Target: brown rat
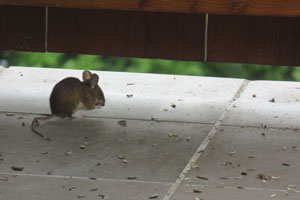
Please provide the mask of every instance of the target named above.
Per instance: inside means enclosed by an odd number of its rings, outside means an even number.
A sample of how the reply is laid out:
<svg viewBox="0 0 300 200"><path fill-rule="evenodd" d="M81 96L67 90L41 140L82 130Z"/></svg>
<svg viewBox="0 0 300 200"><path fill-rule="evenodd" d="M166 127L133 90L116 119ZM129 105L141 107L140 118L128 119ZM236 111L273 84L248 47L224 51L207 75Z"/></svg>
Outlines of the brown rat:
<svg viewBox="0 0 300 200"><path fill-rule="evenodd" d="M46 120L50 119L54 116L65 117L72 117L72 115L76 110L81 109L85 109L89 110L93 109L98 108L105 105L105 98L103 93L101 89L98 84L99 78L97 74L93 74L89 71L85 70L82 75L83 81L73 77L69 77L62 80L55 85L50 96L50 101L51 115L43 117L37 117L33 119L31 127L32 131L43 138L44 136L34 129L35 123L39 120Z"/></svg>

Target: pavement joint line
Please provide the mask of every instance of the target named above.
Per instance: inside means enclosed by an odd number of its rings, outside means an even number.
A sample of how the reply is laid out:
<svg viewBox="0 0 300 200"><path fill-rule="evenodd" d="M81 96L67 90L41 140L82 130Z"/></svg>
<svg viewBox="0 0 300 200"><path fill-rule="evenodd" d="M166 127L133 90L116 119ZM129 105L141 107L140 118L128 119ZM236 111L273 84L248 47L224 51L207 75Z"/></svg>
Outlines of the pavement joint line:
<svg viewBox="0 0 300 200"><path fill-rule="evenodd" d="M202 154L221 126L222 122L225 118L227 114L231 109L233 106L235 101L239 98L242 93L246 88L247 87L249 82L248 80L244 80L243 82L230 101L226 109L225 110L218 119L199 146L183 170L176 181L172 185L169 189L167 193L162 200L170 200L170 198L174 195L178 188L185 178L191 169L191 166L193 166Z"/></svg>
<svg viewBox="0 0 300 200"><path fill-rule="evenodd" d="M167 123L165 122L174 123L181 123L192 124L209 125L213 126L215 124L206 122L184 121L168 120L154 120L148 119L130 118L126 118L108 117L88 116L85 118L98 119L109 119L120 120L124 120L135 121L133 120L140 121L154 122L161 123ZM257 126L253 125L240 125L228 124L224 124L219 127L231 127L236 128L240 127L245 128L255 128L262 129L264 128L258 125ZM7 111L1 111L0 109L0 114L12 113L16 114L27 115L40 115L42 116L47 114L35 113L16 112L14 110L13 112ZM294 127L271 127L271 126L266 129L268 130L294 130Z"/></svg>
<svg viewBox="0 0 300 200"><path fill-rule="evenodd" d="M147 181L132 180L118 179L112 179L100 178L90 179L95 177L82 177L72 176L54 175L48 175L30 174L14 173L10 173L0 172L0 175L13 176L22 176L35 177L46 178L50 178L69 179L75 179L82 180L101 181L105 181L116 182L135 183L155 184L161 184L170 185L173 183L167 182Z"/></svg>
<svg viewBox="0 0 300 200"><path fill-rule="evenodd" d="M244 187L242 188L248 190L265 191L282 192L293 192L300 193L300 190L295 190L281 189L265 188L258 188L248 187ZM196 187L209 188L211 187L216 188L232 189L236 189L240 190L239 188L231 186L215 185L207 185L199 184L201 185L195 184L184 184L184 186Z"/></svg>

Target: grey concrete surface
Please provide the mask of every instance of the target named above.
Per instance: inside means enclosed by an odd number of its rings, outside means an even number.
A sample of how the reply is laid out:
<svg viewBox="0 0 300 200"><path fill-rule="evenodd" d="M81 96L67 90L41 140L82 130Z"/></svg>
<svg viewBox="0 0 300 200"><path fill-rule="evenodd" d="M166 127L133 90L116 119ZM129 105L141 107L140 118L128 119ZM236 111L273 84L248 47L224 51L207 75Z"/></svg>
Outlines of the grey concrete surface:
<svg viewBox="0 0 300 200"><path fill-rule="evenodd" d="M97 72L100 77L100 84L107 98L106 106L99 110L79 112L88 116L84 119L65 119L55 118L41 123L36 129L52 140L48 141L32 133L29 127L33 118L39 114L49 113L48 97L54 84L61 79L68 76L81 77L82 70L67 70L13 67L5 69L0 67L0 200L26 200L37 199L41 200L66 199L109 199L124 200L147 199L178 200L232 200L275 199L300 200L300 133L299 129L300 109L299 105L300 85L296 82L249 81L245 80L184 76L105 72ZM19 172L12 167L23 167ZM126 94L134 94L129 99ZM172 103L176 104L175 108L170 107ZM84 144L84 149L79 147Z"/></svg>

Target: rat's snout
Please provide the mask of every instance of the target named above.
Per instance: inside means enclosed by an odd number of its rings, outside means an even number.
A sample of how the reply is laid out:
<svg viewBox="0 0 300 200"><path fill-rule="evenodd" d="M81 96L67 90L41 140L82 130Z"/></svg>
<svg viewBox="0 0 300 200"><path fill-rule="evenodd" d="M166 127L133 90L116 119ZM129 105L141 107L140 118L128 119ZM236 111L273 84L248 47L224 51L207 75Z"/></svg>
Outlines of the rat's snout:
<svg viewBox="0 0 300 200"><path fill-rule="evenodd" d="M96 106L97 108L101 108L101 107L105 106L105 100L100 100L96 102Z"/></svg>

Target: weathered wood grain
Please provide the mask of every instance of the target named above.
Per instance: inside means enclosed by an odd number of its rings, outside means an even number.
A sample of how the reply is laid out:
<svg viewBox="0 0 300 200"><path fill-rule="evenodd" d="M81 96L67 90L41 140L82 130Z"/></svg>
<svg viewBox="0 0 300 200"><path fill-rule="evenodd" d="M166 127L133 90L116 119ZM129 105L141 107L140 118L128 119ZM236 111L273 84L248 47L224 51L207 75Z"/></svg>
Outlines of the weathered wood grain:
<svg viewBox="0 0 300 200"><path fill-rule="evenodd" d="M209 17L208 42L208 61L225 62L250 63L257 64L291 65L300 65L300 18L284 17L268 17L246 16L233 16L211 15Z"/></svg>
<svg viewBox="0 0 300 200"><path fill-rule="evenodd" d="M34 7L12 6L0 6L0 50L6 50L29 51L36 51L41 52L45 50L45 8L39 7Z"/></svg>
<svg viewBox="0 0 300 200"><path fill-rule="evenodd" d="M180 12L193 12L204 13L227 14L235 14L258 15L267 15L290 16L300 16L300 0L226 0L168 0L170 1L162 0L95 0L91 1L81 0L0 0L0 4L13 5L45 6L58 7L92 8L98 8L128 10L153 11Z"/></svg>
<svg viewBox="0 0 300 200"><path fill-rule="evenodd" d="M48 27L48 51L59 52L98 54L104 55L155 58L175 59L184 60L203 60L204 54L204 36L205 20L204 15L198 14L143 12L122 11L110 10L95 10L62 8L49 8Z"/></svg>

